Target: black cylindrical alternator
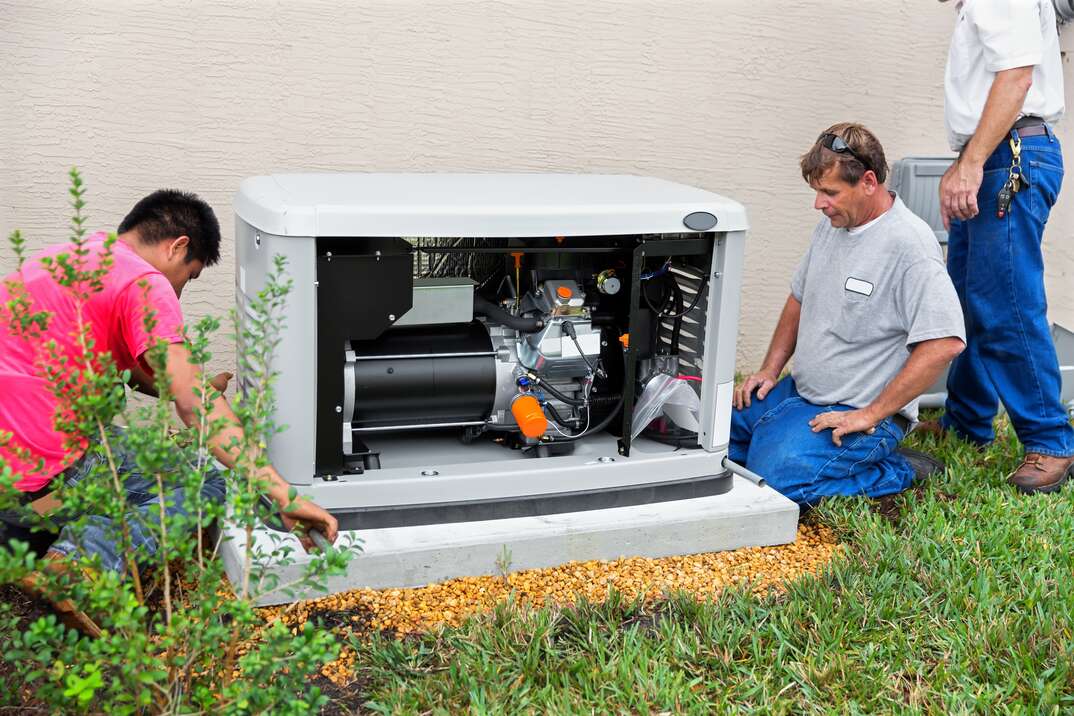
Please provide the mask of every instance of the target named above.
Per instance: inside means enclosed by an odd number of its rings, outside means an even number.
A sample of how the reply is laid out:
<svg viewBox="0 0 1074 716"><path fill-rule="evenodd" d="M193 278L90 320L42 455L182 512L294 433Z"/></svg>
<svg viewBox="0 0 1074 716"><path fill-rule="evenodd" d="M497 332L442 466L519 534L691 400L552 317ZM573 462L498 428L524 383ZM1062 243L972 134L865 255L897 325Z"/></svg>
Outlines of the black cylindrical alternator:
<svg viewBox="0 0 1074 716"><path fill-rule="evenodd" d="M345 368L345 401L344 420L349 418L356 431L384 431L453 425L483 424L492 410L496 393L496 358L488 332L480 321L473 323L392 329L373 341L351 341Z"/></svg>

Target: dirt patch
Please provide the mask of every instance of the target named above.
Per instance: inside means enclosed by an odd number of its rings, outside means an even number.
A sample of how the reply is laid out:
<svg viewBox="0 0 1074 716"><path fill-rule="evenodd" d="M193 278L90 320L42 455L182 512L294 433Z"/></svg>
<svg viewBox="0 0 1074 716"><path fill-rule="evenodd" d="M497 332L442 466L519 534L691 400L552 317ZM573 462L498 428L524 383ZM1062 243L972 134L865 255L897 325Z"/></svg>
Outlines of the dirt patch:
<svg viewBox="0 0 1074 716"><path fill-rule="evenodd" d="M924 499L926 484L922 482L918 482L904 492L885 496L871 500L871 510L893 525L898 526L901 522L904 509L914 502ZM933 493L934 498L941 502L951 502L959 499L957 495L936 489Z"/></svg>
<svg viewBox="0 0 1074 716"><path fill-rule="evenodd" d="M29 596L12 585L0 585L0 601L10 606L12 613L20 618L20 626L25 626L41 616L52 613L49 605L42 601Z"/></svg>
<svg viewBox="0 0 1074 716"><path fill-rule="evenodd" d="M321 716L349 716L353 714L371 713L360 706L366 701L365 692L368 680L361 678L352 678L347 682L341 685L323 676L318 676L312 681L313 685L318 687L329 700L329 704L322 709Z"/></svg>
<svg viewBox="0 0 1074 716"><path fill-rule="evenodd" d="M893 525L897 525L901 519L902 506L901 493L894 495L888 495L872 500L870 507L872 511L880 516Z"/></svg>
<svg viewBox="0 0 1074 716"><path fill-rule="evenodd" d="M309 619L320 624L322 628L332 630L338 633L350 631L363 633L371 631L374 619L374 615L369 609L362 605L357 605L348 609L316 611L311 614Z"/></svg>
<svg viewBox="0 0 1074 716"><path fill-rule="evenodd" d="M7 686L9 691L1 697L0 703L18 704L10 706L0 706L0 715L7 713L16 714L47 714L51 711L43 704L35 700L32 689L18 684L14 666L0 656L0 685ZM40 600L33 598L11 585L0 585L0 601L8 605L13 616L17 617L19 629L27 630L30 624L38 618L52 613L50 606Z"/></svg>

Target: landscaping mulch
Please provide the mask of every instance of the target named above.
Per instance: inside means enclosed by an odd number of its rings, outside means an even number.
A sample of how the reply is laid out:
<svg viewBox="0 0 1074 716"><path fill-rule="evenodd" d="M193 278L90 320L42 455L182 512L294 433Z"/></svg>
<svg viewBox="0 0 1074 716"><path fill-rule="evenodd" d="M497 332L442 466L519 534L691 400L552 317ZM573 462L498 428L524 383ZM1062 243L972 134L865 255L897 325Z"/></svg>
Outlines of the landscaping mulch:
<svg viewBox="0 0 1074 716"><path fill-rule="evenodd" d="M508 599L523 607L557 606L566 607L580 602L601 603L613 592L628 601L639 600L647 604L673 593L687 593L699 600L711 599L727 588L742 585L759 592L784 589L787 583L804 575L818 573L843 549L830 528L808 521L800 525L796 541L791 544L660 558L622 558L617 560L572 562L557 567L519 571L499 576L464 577L422 587L387 589L357 589L324 598L260 610L266 620L281 619L295 630L313 619L343 635L388 631L400 636L457 626L472 616L489 613ZM345 645L338 659L323 667L321 674L341 688L353 680L354 648Z"/></svg>

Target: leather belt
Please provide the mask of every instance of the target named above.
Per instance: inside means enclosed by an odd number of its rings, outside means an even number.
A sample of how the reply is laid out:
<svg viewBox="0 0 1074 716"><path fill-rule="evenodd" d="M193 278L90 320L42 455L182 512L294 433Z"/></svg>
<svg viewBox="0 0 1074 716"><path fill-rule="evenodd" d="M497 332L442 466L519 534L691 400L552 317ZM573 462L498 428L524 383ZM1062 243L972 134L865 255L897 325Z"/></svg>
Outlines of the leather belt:
<svg viewBox="0 0 1074 716"><path fill-rule="evenodd" d="M1028 137L1046 135L1048 132L1047 125L1042 118L1035 116L1025 116L1018 119L1011 128L1012 131L1017 129L1019 137Z"/></svg>
<svg viewBox="0 0 1074 716"><path fill-rule="evenodd" d="M43 487L33 492L20 492L19 499L20 505L26 505L52 492L51 481Z"/></svg>
<svg viewBox="0 0 1074 716"><path fill-rule="evenodd" d="M901 429L905 436L908 431L910 425L910 421L906 417L899 413L892 416L892 421Z"/></svg>

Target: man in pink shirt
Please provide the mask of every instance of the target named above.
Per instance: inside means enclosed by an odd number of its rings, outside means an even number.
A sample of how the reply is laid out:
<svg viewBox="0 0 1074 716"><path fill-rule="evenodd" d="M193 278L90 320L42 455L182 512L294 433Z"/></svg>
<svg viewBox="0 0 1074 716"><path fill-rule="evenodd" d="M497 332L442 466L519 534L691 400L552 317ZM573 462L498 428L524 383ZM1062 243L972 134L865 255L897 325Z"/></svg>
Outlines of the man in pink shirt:
<svg viewBox="0 0 1074 716"><path fill-rule="evenodd" d="M95 350L110 353L119 370L130 370L135 388L154 395L152 369L146 362L146 350L160 339L167 343L166 371L177 414L186 425L194 424L199 400L194 391L201 381L200 369L192 363L182 340L183 316L178 302L184 286L219 259L220 231L213 209L193 194L162 189L139 201L121 223L111 252L113 261L98 290L79 307L70 290L57 284L45 265L62 252L72 256L73 245L56 246L34 256L0 285L0 410L0 433L11 435L0 455L21 478L14 484L25 504L50 494L61 479L70 485L84 478L102 458L85 439L72 448L66 435L53 427L58 401L42 372L42 361L47 361L46 342L55 341L60 355L79 356L78 321L89 326ZM96 555L104 568L120 571L125 567L106 517L93 516L87 529L77 536L64 527L47 555L52 559ZM281 518L289 528L297 522L334 540L338 531L335 518L315 504L301 498L291 505L288 485L273 467L267 465L261 472L269 496L281 509ZM139 473L134 452L126 446L121 430L114 432L113 455L133 510L147 511L157 502L155 478ZM214 439L211 446L215 458L230 468L236 464L242 429L224 397L217 396L211 406L210 421L223 420L226 426ZM37 341L10 332L8 306L13 293L21 293L30 301L30 310L50 313L47 329ZM0 541L29 536L26 518L12 511L0 512ZM93 234L86 242L88 269L99 265L105 250L105 234ZM208 500L223 499L224 483L215 470L207 479L201 495ZM157 550L153 537L136 529L133 538L138 549L150 554ZM169 494L169 511L185 511L181 489ZM144 321L146 308L154 312L155 324L148 331ZM213 380L222 391L227 375Z"/></svg>

